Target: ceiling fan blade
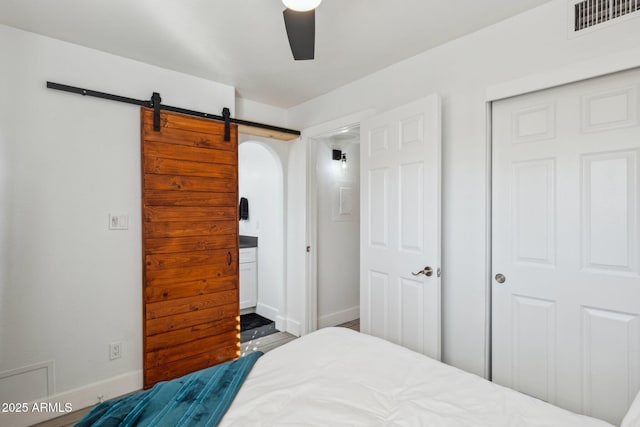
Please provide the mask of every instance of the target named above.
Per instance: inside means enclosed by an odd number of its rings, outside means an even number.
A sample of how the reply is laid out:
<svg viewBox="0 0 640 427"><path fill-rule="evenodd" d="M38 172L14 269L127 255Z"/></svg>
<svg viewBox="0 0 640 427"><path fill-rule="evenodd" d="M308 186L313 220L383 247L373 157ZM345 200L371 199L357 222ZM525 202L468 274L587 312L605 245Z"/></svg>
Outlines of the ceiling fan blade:
<svg viewBox="0 0 640 427"><path fill-rule="evenodd" d="M283 13L286 30L294 60L309 60L314 59L315 37L315 10L300 12L289 9L285 9Z"/></svg>

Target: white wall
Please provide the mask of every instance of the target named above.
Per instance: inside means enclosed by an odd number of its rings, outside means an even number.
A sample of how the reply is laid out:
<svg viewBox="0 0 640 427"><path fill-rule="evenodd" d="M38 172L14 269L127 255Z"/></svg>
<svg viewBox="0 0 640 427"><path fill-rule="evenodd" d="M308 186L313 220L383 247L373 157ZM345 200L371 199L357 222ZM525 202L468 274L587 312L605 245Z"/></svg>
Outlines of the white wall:
<svg viewBox="0 0 640 427"><path fill-rule="evenodd" d="M317 183L317 237L318 263L317 267L318 277L318 327L333 326L359 318L360 273L359 262L360 238L359 197L359 141L331 139L317 141L316 161ZM339 212L339 191L341 187L351 189L350 195L352 210L348 216ZM332 149L340 149L347 155L347 169L342 169L340 161L332 160Z"/></svg>
<svg viewBox="0 0 640 427"><path fill-rule="evenodd" d="M236 97L236 118L267 124L275 126L286 127L287 110L239 97Z"/></svg>
<svg viewBox="0 0 640 427"><path fill-rule="evenodd" d="M284 198L283 169L279 155L267 145L257 141L249 141L239 144L239 197L247 197L249 204L249 219L240 221L240 234L258 237L257 263L258 273L258 284L257 313L280 323L284 317L282 312L284 285Z"/></svg>
<svg viewBox="0 0 640 427"><path fill-rule="evenodd" d="M486 183L487 163L485 90L488 86L529 75L545 72L574 63L636 48L640 35L639 18L632 19L571 39L567 35L567 3L563 0L555 0L540 7L396 64L289 110L289 126L304 128L371 108L383 111L435 92L443 96L443 337L443 354L446 362L478 374L484 374L485 360L485 291L487 244L485 232L488 189Z"/></svg>
<svg viewBox="0 0 640 427"><path fill-rule="evenodd" d="M8 386L13 401L43 397L47 379L54 381L49 389L64 401L71 401L76 409L96 402L99 393L108 398L141 387L142 351L141 299L142 295L140 188L140 144L139 107L45 89L47 80L148 100L154 90L160 92L164 103L209 112L219 112L225 106L234 110L234 88L6 27L0 26L0 238L0 395L6 396ZM128 231L107 231L109 213L129 214ZM52 373L45 368L9 378L7 372L52 360ZM108 345L115 341L123 342L122 358L111 362L108 357ZM5 418L0 425L22 424L35 421L23 417L12 421Z"/></svg>

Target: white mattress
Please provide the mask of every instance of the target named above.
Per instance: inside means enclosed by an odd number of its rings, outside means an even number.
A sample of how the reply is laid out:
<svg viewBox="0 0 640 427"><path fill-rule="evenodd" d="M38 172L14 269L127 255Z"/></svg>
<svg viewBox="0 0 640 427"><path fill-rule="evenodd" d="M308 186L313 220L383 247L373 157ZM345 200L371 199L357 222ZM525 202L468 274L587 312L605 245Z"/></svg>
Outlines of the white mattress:
<svg viewBox="0 0 640 427"><path fill-rule="evenodd" d="M621 427L640 427L640 391L636 397L624 418L622 422Z"/></svg>
<svg viewBox="0 0 640 427"><path fill-rule="evenodd" d="M342 328L326 328L301 338L265 354L257 362L220 425L225 426L267 426L276 425L299 426L479 426L495 427L504 426L544 426L581 427L612 426L606 422L575 414L498 385L383 340Z"/></svg>

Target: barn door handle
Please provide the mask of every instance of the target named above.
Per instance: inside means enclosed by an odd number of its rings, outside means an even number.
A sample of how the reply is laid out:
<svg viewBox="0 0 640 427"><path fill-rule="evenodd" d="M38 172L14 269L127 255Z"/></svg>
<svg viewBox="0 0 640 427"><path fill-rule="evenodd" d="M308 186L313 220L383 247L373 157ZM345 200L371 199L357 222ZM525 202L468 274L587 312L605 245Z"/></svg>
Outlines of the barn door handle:
<svg viewBox="0 0 640 427"><path fill-rule="evenodd" d="M428 277L432 276L433 272L433 269L429 266L425 266L424 269L417 272L412 272L413 277L414 276L418 276L422 274L423 274Z"/></svg>
<svg viewBox="0 0 640 427"><path fill-rule="evenodd" d="M232 263L232 255L230 251L228 251L228 259L227 263L229 267Z"/></svg>

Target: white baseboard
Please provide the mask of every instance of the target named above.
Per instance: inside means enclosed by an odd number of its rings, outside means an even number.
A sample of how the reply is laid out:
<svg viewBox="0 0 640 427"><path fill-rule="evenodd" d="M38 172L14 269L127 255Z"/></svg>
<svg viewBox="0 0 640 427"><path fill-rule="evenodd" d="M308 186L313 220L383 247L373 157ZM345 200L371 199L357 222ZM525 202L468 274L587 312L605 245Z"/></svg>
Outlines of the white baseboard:
<svg viewBox="0 0 640 427"><path fill-rule="evenodd" d="M301 335L301 323L291 319L286 319L285 326L285 331L295 336L300 337Z"/></svg>
<svg viewBox="0 0 640 427"><path fill-rule="evenodd" d="M65 414L64 409L66 404L70 404L73 411L79 410L99 403L98 396L102 396L102 400L107 400L142 389L142 370L139 370L75 389L57 394L48 399L35 402L28 403L28 411L25 413L3 413L1 419L3 427L25 427L55 418ZM34 406L44 402L48 403L55 408L59 408L63 410L59 412L43 412L31 411Z"/></svg>
<svg viewBox="0 0 640 427"><path fill-rule="evenodd" d="M291 320L286 318L281 315L279 310L274 307L259 302L255 308L254 312L275 322L275 328L281 331L288 332L296 336L300 336L300 323Z"/></svg>
<svg viewBox="0 0 640 427"><path fill-rule="evenodd" d="M319 317L318 322L318 327L321 328L336 326L340 324L354 320L359 318L360 314L360 306L355 306L344 310L324 315Z"/></svg>
<svg viewBox="0 0 640 427"><path fill-rule="evenodd" d="M276 321L279 315L279 310L271 306L259 302L256 307L255 312L261 316L265 317L271 320Z"/></svg>
<svg viewBox="0 0 640 427"><path fill-rule="evenodd" d="M256 311L256 307L247 307L249 308L240 309L240 315L248 314L257 312Z"/></svg>

